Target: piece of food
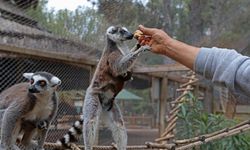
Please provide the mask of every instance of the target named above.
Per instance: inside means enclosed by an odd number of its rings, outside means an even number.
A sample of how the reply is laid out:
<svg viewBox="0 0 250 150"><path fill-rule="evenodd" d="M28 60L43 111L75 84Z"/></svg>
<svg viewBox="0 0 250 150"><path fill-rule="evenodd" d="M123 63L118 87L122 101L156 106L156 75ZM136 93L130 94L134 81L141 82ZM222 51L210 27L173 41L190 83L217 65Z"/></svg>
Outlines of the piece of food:
<svg viewBox="0 0 250 150"><path fill-rule="evenodd" d="M152 36L144 35L142 31L138 30L137 29L134 33L134 37L137 41L138 39L139 44L142 45L150 45L151 37Z"/></svg>
<svg viewBox="0 0 250 150"><path fill-rule="evenodd" d="M134 38L138 40L140 36L141 37L143 34L144 33L139 30L136 30L134 33Z"/></svg>

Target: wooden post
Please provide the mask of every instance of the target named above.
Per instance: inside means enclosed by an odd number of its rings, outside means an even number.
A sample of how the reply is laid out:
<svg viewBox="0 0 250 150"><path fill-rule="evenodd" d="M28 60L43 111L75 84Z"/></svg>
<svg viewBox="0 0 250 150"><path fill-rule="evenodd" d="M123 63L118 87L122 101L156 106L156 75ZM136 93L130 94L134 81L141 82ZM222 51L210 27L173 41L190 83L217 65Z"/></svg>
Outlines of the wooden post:
<svg viewBox="0 0 250 150"><path fill-rule="evenodd" d="M99 123L96 133L96 135L94 144L97 145L98 145L99 141L99 135L100 129L100 125Z"/></svg>
<svg viewBox="0 0 250 150"><path fill-rule="evenodd" d="M159 109L159 135L161 135L164 131L165 127L165 123L166 109L167 92L167 85L168 80L165 76L163 79L162 77L160 89L160 94Z"/></svg>
<svg viewBox="0 0 250 150"><path fill-rule="evenodd" d="M152 77L151 95L151 102L154 109L156 105L157 106L157 107L156 111L158 112L154 112L153 121L153 128L158 128L159 122L158 124L159 120L159 115L158 111L159 109L159 105L157 105L159 103L160 95L160 78Z"/></svg>
<svg viewBox="0 0 250 150"><path fill-rule="evenodd" d="M205 90L204 104L203 102L204 106L204 108L206 111L207 112L212 113L213 111L213 99L212 101L213 97L213 90L211 86L208 86Z"/></svg>
<svg viewBox="0 0 250 150"><path fill-rule="evenodd" d="M225 112L225 116L230 119L233 119L236 111L237 101L235 97L230 93L228 95L228 100L226 104Z"/></svg>
<svg viewBox="0 0 250 150"><path fill-rule="evenodd" d="M200 88L199 90L199 85L197 84L193 86L195 87L194 91L194 96L198 99L200 95L199 96L199 92Z"/></svg>

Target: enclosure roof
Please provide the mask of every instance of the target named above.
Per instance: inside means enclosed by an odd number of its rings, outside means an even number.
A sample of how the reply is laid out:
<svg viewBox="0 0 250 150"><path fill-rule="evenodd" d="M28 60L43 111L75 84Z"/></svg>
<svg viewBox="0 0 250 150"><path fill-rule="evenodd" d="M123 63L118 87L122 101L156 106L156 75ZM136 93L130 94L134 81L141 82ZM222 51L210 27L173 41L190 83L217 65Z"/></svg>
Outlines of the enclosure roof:
<svg viewBox="0 0 250 150"><path fill-rule="evenodd" d="M57 36L45 31L39 30L39 29L28 26L0 17L0 49L5 50L16 52L23 53L27 52L39 55L41 52L47 53L53 55L63 55L66 57L71 58L76 60L80 60L87 64L91 65L95 65L97 61L98 56L96 55L100 53L100 51L86 45L82 43L76 39L69 39ZM12 48L6 48L6 46L10 46ZM17 50L18 48L22 48L22 50Z"/></svg>
<svg viewBox="0 0 250 150"><path fill-rule="evenodd" d="M25 14L23 9L20 8L14 5L13 5L11 1L4 0L0 0L0 16L3 18L17 22L21 24L22 24L36 28L41 28L38 25L37 21L36 21L30 17ZM23 6L22 4L21 6Z"/></svg>
<svg viewBox="0 0 250 150"><path fill-rule="evenodd" d="M124 89L120 92L119 93L116 97L116 99L123 100L142 100L142 98L138 96L133 93L128 91L129 90Z"/></svg>

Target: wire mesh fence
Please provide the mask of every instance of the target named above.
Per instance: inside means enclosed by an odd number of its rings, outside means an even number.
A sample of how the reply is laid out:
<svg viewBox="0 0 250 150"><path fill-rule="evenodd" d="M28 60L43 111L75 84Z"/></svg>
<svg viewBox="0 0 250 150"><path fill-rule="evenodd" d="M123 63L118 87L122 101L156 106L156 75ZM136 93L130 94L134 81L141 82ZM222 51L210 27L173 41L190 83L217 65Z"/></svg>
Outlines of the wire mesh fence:
<svg viewBox="0 0 250 150"><path fill-rule="evenodd" d="M49 72L60 78L63 81L58 90L59 100L60 100L58 113L55 119L52 123L52 125L47 137L47 141L51 142L55 142L59 138L63 136L73 122L78 119L81 113L81 109L84 96L84 92L89 84L90 78L90 71L82 67L53 60L44 59L37 57L33 57L29 56L0 52L0 92L16 83L25 82L26 80L22 75L23 73L28 72L44 71Z"/></svg>
<svg viewBox="0 0 250 150"><path fill-rule="evenodd" d="M81 43L79 39L68 36L59 36L50 31L46 28L39 25L37 18L26 15L21 8L17 7L11 3L0 0L0 92L16 83L24 82L27 80L21 75L26 72L46 71L55 75L61 79L62 83L59 88L58 91L60 103L57 115L50 128L46 141L49 142L55 142L64 135L73 123L74 121L78 119L81 113L81 109L86 88L88 87L92 73L93 73L91 69L95 64L95 60L100 56L100 51L88 46L88 42ZM144 142L153 140L157 135L157 129L146 133L145 130L128 130L129 139L128 143L133 144L144 144ZM111 133L105 126L99 132L98 144L109 145L113 142ZM99 42L103 43L102 38L98 38ZM81 138L78 143L83 144ZM137 122L142 122L138 118ZM124 117L125 120L129 117ZM145 121L145 118L140 119ZM91 68L89 65L90 62Z"/></svg>
<svg viewBox="0 0 250 150"><path fill-rule="evenodd" d="M50 59L44 58L27 55L5 52L0 49L0 92L8 88L17 83L24 82L28 81L22 76L24 72L29 72L44 71L49 72L56 76L60 78L62 82L58 89L59 102L59 107L56 118L52 123L46 139L46 141L54 143L60 138L62 138L74 122L79 119L79 118L82 113L82 107L85 91L90 83L91 75L91 71L86 67L76 63L72 64L55 59ZM133 144L144 144L145 141L150 141L157 137L159 131L155 129L149 131L147 127L146 129L128 129L128 137L129 135L128 143ZM113 142L112 135L110 131L105 125L101 123L99 133L98 143L102 145L109 145ZM76 144L84 144L81 136ZM132 120L128 117L124 118L128 123ZM145 123L145 117L142 117L142 119Z"/></svg>

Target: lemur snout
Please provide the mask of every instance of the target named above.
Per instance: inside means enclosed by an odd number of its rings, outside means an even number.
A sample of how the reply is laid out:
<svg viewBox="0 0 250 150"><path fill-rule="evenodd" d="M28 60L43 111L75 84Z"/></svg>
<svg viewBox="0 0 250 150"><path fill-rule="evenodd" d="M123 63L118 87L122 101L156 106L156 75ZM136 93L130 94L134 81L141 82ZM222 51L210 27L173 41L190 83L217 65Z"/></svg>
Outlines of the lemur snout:
<svg viewBox="0 0 250 150"><path fill-rule="evenodd" d="M128 39L133 39L134 35L132 33L128 33L127 38Z"/></svg>
<svg viewBox="0 0 250 150"><path fill-rule="evenodd" d="M32 87L28 87L30 88L28 89L30 93L40 93L39 89L38 91L34 86L30 86Z"/></svg>

